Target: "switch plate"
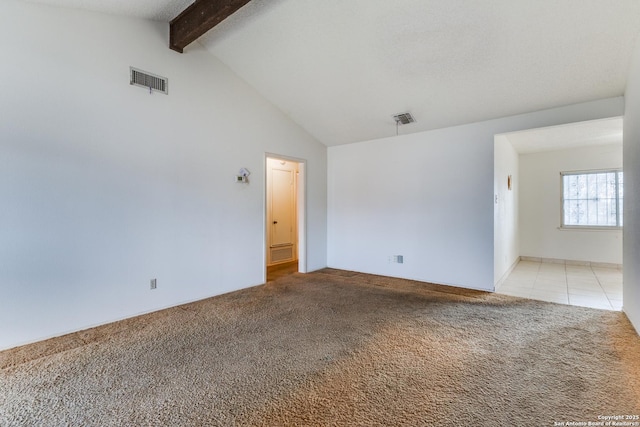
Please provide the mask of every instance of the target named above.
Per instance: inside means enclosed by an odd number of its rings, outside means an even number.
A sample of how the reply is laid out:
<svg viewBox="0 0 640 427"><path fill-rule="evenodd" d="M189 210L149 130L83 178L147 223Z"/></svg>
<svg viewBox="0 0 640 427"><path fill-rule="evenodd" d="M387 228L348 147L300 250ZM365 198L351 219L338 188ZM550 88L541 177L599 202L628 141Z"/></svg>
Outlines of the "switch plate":
<svg viewBox="0 0 640 427"><path fill-rule="evenodd" d="M150 280L150 289L153 290L157 288L157 278L156 280L155 278Z"/></svg>

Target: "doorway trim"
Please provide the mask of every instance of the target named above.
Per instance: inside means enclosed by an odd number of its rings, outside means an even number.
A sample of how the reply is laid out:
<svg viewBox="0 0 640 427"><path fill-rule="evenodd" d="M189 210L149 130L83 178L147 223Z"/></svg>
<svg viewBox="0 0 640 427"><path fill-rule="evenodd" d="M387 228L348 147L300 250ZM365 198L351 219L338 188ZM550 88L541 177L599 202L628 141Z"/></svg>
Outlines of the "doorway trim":
<svg viewBox="0 0 640 427"><path fill-rule="evenodd" d="M297 235L298 267L298 272L303 273L307 273L307 252L306 201L306 160L300 158L268 152L265 152L263 163L263 175L264 179L263 194L263 215L262 219L263 233L263 283L266 283L267 277L267 256L268 234L267 219L268 199L267 176L268 171L267 166L267 159L275 159L294 162L298 163L298 180L296 200L297 224L298 231Z"/></svg>

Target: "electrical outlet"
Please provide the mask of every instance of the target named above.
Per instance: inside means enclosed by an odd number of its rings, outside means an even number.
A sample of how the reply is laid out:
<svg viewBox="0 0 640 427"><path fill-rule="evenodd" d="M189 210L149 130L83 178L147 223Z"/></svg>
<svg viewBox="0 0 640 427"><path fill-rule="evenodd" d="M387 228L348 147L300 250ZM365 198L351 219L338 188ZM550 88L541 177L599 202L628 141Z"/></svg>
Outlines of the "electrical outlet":
<svg viewBox="0 0 640 427"><path fill-rule="evenodd" d="M150 280L150 289L153 290L157 288L157 278L156 280L155 278Z"/></svg>
<svg viewBox="0 0 640 427"><path fill-rule="evenodd" d="M403 262L403 255L393 255L388 257L388 262L391 263L398 263L402 264Z"/></svg>

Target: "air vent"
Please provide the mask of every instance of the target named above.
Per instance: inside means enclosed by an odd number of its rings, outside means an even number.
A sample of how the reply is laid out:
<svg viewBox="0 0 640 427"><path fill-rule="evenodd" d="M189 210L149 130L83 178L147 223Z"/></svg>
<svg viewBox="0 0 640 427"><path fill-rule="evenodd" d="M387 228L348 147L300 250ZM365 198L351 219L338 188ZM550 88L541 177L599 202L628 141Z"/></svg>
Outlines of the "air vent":
<svg viewBox="0 0 640 427"><path fill-rule="evenodd" d="M415 120L409 112L404 113L398 114L393 116L396 123L397 124L405 125L411 123L415 122Z"/></svg>
<svg viewBox="0 0 640 427"><path fill-rule="evenodd" d="M271 248L271 262L278 262L293 259L293 246L281 248Z"/></svg>
<svg viewBox="0 0 640 427"><path fill-rule="evenodd" d="M133 85L143 87L147 89L151 92L155 91L163 93L168 95L168 79L166 78L149 73L132 67L130 67L130 84Z"/></svg>

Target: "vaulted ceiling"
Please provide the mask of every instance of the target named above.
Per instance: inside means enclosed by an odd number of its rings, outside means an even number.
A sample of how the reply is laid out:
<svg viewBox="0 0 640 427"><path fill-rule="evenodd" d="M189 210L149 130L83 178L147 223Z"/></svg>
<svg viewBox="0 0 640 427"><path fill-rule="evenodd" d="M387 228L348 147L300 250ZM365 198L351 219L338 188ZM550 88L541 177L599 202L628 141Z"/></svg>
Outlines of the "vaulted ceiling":
<svg viewBox="0 0 640 427"><path fill-rule="evenodd" d="M45 4L70 8L84 9L97 12L135 17L159 21L168 22L175 17L195 0L23 0L28 2Z"/></svg>
<svg viewBox="0 0 640 427"><path fill-rule="evenodd" d="M237 12L200 38L199 42L263 95L323 143L330 146L396 135L394 114L411 111L417 122L400 127L399 133L409 133L479 121L624 94L632 51L640 30L640 0L253 0ZM168 22L190 4L190 0L34 0L43 3L140 17Z"/></svg>

